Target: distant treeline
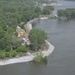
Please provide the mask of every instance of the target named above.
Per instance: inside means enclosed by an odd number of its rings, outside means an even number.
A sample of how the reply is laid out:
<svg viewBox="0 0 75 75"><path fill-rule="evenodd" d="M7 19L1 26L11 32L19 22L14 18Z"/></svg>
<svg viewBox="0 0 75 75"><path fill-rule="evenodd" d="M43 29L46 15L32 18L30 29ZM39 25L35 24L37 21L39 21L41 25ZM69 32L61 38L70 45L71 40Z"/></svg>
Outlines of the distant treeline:
<svg viewBox="0 0 75 75"><path fill-rule="evenodd" d="M61 20L61 18L64 19L74 19L75 17L75 8L69 8L62 10L58 10L58 15Z"/></svg>
<svg viewBox="0 0 75 75"><path fill-rule="evenodd" d="M41 9L39 6L37 6L35 2L37 1L38 2L44 2L48 0L0 0L0 27L1 27L5 30L6 30L10 27L11 27L15 29L17 25L21 22L25 22L25 23L30 20L36 17L40 17L38 16L42 13L43 14L42 12L44 11L42 10Z"/></svg>
<svg viewBox="0 0 75 75"><path fill-rule="evenodd" d="M38 17L39 14L39 12L36 12L36 9L37 7L34 7L35 4L34 4L34 0L0 0L0 27L2 27L4 30L7 30L7 28L12 27L12 28L16 28L16 25L18 25L22 21L26 22L31 19L35 17ZM36 12L36 13L35 12Z"/></svg>

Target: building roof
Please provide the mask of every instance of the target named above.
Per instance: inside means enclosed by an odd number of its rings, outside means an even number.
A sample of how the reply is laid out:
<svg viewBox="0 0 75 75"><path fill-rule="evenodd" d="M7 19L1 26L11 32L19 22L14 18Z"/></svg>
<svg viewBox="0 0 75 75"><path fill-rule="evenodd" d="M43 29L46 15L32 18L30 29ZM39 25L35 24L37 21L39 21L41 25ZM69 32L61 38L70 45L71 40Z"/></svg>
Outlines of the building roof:
<svg viewBox="0 0 75 75"><path fill-rule="evenodd" d="M18 26L17 25L16 31L17 33L24 32L25 34L25 31Z"/></svg>
<svg viewBox="0 0 75 75"><path fill-rule="evenodd" d="M18 34L23 33L22 37L28 37L28 35L25 31L25 30L22 29L18 26L17 25L16 31ZM21 36L20 35L20 37L21 37Z"/></svg>

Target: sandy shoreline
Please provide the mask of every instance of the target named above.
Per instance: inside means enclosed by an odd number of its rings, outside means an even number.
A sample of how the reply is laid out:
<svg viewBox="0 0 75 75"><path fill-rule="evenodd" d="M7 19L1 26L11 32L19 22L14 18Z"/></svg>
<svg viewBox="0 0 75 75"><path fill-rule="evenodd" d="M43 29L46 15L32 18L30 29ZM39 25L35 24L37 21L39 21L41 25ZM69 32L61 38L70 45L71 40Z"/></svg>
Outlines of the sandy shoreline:
<svg viewBox="0 0 75 75"><path fill-rule="evenodd" d="M26 56L15 58L11 58L6 60L2 60L0 61L0 65L5 65L17 63L28 62L33 60L36 55L32 54ZM43 55L44 56L48 56L53 52L54 48L54 46L50 43L47 41L46 41L49 46L48 50L41 51Z"/></svg>

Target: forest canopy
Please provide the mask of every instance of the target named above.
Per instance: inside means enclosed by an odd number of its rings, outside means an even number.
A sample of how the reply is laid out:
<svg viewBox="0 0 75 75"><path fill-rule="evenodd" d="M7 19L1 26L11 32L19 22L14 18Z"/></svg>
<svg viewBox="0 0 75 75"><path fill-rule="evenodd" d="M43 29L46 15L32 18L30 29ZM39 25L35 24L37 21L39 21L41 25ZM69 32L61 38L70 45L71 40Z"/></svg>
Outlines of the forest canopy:
<svg viewBox="0 0 75 75"><path fill-rule="evenodd" d="M21 51L23 52L23 49L27 50L27 49L26 47L22 47L21 44L21 42L15 34L16 34L15 30L16 32L16 27L19 26L21 27L20 24L22 22L26 23L32 19L40 17L38 16L41 15L43 10L41 10L41 9L38 5L39 2L41 4L42 2L46 3L49 1L47 0L0 0L0 58L9 57L10 57L16 56L17 53ZM20 51L17 50L20 49Z"/></svg>

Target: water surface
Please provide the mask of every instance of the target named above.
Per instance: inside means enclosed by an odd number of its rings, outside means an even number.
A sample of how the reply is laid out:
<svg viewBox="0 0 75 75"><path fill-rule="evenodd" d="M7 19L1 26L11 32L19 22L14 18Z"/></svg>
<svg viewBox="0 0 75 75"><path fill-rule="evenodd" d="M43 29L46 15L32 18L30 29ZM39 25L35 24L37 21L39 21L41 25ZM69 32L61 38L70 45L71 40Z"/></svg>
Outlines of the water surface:
<svg viewBox="0 0 75 75"><path fill-rule="evenodd" d="M37 23L36 27L39 28L43 29L44 30L48 33L48 39L55 47L55 49L53 53L49 56L49 60L48 61L46 73L49 73L53 75L75 75L75 20L65 21L51 20L44 20L40 21L39 23Z"/></svg>

